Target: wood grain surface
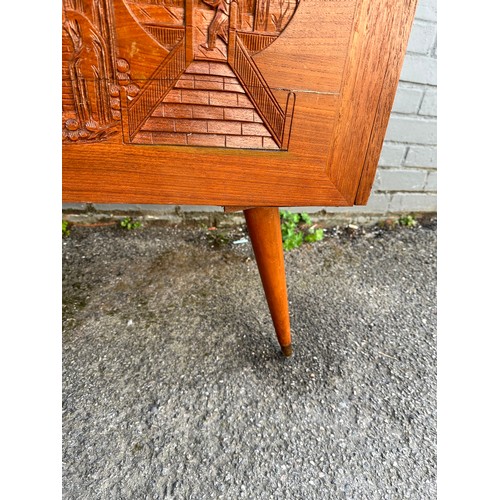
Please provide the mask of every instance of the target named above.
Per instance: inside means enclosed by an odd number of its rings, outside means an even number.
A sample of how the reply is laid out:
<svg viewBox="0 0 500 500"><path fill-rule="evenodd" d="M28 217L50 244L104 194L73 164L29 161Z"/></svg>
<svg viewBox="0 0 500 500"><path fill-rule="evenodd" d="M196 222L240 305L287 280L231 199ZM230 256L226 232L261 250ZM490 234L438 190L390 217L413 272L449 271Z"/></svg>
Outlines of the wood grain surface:
<svg viewBox="0 0 500 500"><path fill-rule="evenodd" d="M372 185L414 15L416 0L100 0L64 0L62 40L63 202L217 205L243 207L278 206L344 206L367 203Z"/></svg>
<svg viewBox="0 0 500 500"><path fill-rule="evenodd" d="M259 207L244 210L245 218L254 253L257 263L261 280L277 337L278 341L285 356L290 356L292 352L292 344L284 259L281 229L281 223L278 208Z"/></svg>

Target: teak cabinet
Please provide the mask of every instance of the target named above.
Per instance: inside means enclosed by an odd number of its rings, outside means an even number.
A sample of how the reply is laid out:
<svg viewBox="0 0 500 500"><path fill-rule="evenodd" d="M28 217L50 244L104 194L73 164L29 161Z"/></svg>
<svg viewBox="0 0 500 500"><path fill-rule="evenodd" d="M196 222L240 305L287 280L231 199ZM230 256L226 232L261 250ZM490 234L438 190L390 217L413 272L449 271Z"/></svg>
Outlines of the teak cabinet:
<svg viewBox="0 0 500 500"><path fill-rule="evenodd" d="M286 354L291 353L278 206L346 206L367 204L397 85L417 0L63 0L62 71L63 202L220 205L229 210L243 207L280 344ZM267 248L258 249L255 234L267 231Z"/></svg>

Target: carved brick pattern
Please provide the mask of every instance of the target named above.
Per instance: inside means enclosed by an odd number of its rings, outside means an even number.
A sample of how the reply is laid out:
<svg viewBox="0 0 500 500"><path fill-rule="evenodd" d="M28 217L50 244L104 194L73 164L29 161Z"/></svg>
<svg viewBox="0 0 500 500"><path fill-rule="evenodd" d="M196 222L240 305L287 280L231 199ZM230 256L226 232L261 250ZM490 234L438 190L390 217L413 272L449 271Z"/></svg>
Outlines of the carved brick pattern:
<svg viewBox="0 0 500 500"><path fill-rule="evenodd" d="M123 110L123 129L126 142L166 144L177 143L179 138L164 134L192 134L188 143L199 142L205 145L211 141L220 146L222 136L227 147L256 147L266 149L278 149L283 140L284 113L274 101L274 97L253 63L250 56L266 48L278 37L295 13L300 0L241 0L217 5L212 2L179 0L122 0L131 15L150 37L166 49L169 55L149 80L139 86L131 80L129 64L123 58L116 59L114 32L113 0L64 0L62 89L63 139L67 141L101 141L117 133ZM192 44L196 61L182 74L192 56L186 53L184 40L188 8L193 22ZM237 66L232 56L228 63L229 25L243 48L237 54ZM160 124L157 118L170 118L174 120L174 131L170 131L166 123ZM214 21L219 20L222 10L227 18L213 31ZM215 32L216 45L206 44ZM256 127L242 126L248 122L261 125ZM127 69L121 68L120 63L126 64Z"/></svg>
<svg viewBox="0 0 500 500"><path fill-rule="evenodd" d="M237 37L234 49L234 64L233 68L244 83L245 87L258 107L267 124L272 131L275 139L279 142L282 138L285 122L285 113L277 101L261 74L244 47L243 43Z"/></svg>
<svg viewBox="0 0 500 500"><path fill-rule="evenodd" d="M255 108L245 94L235 75L226 63L203 61L196 61L190 65L174 87L156 108L134 138L133 143L205 146L235 148L268 149L275 150L279 149Z"/></svg>

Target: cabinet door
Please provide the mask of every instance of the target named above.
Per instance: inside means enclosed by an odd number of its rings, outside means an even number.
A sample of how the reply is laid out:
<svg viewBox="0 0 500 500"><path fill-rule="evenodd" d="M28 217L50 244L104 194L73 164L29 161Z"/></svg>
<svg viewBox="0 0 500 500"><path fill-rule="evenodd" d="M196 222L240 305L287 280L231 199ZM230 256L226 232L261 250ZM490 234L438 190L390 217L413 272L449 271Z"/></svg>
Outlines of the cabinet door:
<svg viewBox="0 0 500 500"><path fill-rule="evenodd" d="M366 203L374 177L417 0L63 0L63 100L62 104L63 150L63 200L71 202L182 204L242 206L347 206Z"/></svg>

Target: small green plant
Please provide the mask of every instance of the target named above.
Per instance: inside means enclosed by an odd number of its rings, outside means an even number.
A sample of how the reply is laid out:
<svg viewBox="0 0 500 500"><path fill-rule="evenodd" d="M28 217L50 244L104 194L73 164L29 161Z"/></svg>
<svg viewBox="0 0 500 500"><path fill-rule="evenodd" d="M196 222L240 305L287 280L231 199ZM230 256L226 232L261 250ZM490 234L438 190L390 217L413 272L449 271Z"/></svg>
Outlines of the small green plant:
<svg viewBox="0 0 500 500"><path fill-rule="evenodd" d="M311 243L322 240L324 236L324 230L321 228L316 228L313 226L307 230L307 233L304 239L306 242Z"/></svg>
<svg viewBox="0 0 500 500"><path fill-rule="evenodd" d="M140 221L134 221L131 217L127 217L120 221L120 226L125 229L128 230L132 230L140 228L142 224L141 223Z"/></svg>
<svg viewBox="0 0 500 500"><path fill-rule="evenodd" d="M69 226L69 222L65 220L63 220L62 223L62 236L64 237L68 237L70 234Z"/></svg>
<svg viewBox="0 0 500 500"><path fill-rule="evenodd" d="M288 211L281 211L281 230L284 250L288 251L301 246L304 242L311 243L322 240L324 236L324 230L316 225L313 225L310 216L306 213L292 213Z"/></svg>
<svg viewBox="0 0 500 500"><path fill-rule="evenodd" d="M417 226L418 224L417 220L416 220L411 214L400 217L398 220L399 225L401 226L408 227L412 228Z"/></svg>
<svg viewBox="0 0 500 500"><path fill-rule="evenodd" d="M229 244L230 240L229 236L226 231L220 230L215 227L208 229L207 235L207 239L212 246L218 248L225 245Z"/></svg>

